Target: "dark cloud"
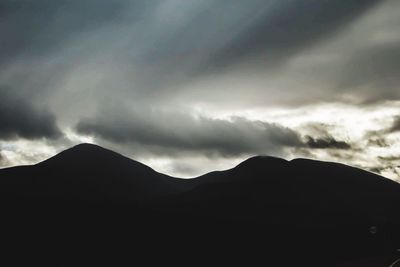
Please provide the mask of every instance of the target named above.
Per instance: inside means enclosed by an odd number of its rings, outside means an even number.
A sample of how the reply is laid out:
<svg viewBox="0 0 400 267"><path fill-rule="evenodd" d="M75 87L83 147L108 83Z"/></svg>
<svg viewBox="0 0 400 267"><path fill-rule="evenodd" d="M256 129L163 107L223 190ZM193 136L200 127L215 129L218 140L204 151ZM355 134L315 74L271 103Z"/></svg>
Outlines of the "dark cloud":
<svg viewBox="0 0 400 267"><path fill-rule="evenodd" d="M344 141L337 140L336 138L331 135L330 131L336 127L329 124L312 122L304 124L299 131L306 133L304 137L305 141L305 145L309 148L314 149L333 149L348 150L353 148L352 145Z"/></svg>
<svg viewBox="0 0 400 267"><path fill-rule="evenodd" d="M261 56L265 60L270 63L275 63L289 57L295 52L315 44L322 39L327 38L331 38L334 33L340 31L349 23L356 19L367 10L382 0L353 0L349 1L313 0L287 1L286 0L277 2L268 9L252 24L218 52L208 64L219 66L225 66L248 57L256 58Z"/></svg>
<svg viewBox="0 0 400 267"><path fill-rule="evenodd" d="M306 143L309 148L316 149L342 149L346 150L352 148L351 145L343 141L339 141L332 137L314 138L310 136L306 136Z"/></svg>
<svg viewBox="0 0 400 267"><path fill-rule="evenodd" d="M353 52L340 68L342 69L339 73L343 80L338 82L338 87L344 90L349 90L349 88L353 88L354 93L362 96L362 101L367 104L378 102L382 100L391 100L398 99L400 96L397 89L400 82L400 41L390 41L367 47ZM400 20L398 23L398 27L400 27Z"/></svg>
<svg viewBox="0 0 400 267"><path fill-rule="evenodd" d="M55 118L49 113L44 110L37 109L29 103L26 99L12 95L11 92L6 89L0 89L1 96L0 107L0 139L6 140L8 139L23 138L29 139L44 138L54 139L61 136L61 132L56 124Z"/></svg>
<svg viewBox="0 0 400 267"><path fill-rule="evenodd" d="M66 42L80 34L84 35L93 30L106 25L114 20L127 6L127 1L119 0L107 1L87 0L79 1L59 0L55 1L49 0L41 0L37 1L25 0L2 0L0 4L0 33L3 37L1 41L0 58L0 63L4 63L15 57L23 57L25 61L28 57L40 57L56 51Z"/></svg>
<svg viewBox="0 0 400 267"><path fill-rule="evenodd" d="M275 70L278 62L282 63L328 40L333 40L350 25L382 0L371 0L330 1L326 0L272 1L254 0L244 1L238 0L224 1L206 0L202 1L120 0L113 1L99 0L70 1L66 0L20 1L5 0L0 3L0 11L3 16L0 25L1 42L0 61L4 66L0 72L0 82L23 92L31 101L51 103L57 116L77 119L89 109L105 99L105 106L110 98L134 102L155 101L171 106L171 99L176 100L179 94L188 95L186 102L205 101L220 106L223 101L238 105L284 105L288 104L297 105L323 100L333 100L336 96L329 89L347 81L340 80L346 75L322 78L321 84L313 85L307 83L324 76L321 66L317 66L317 70L299 77L297 70L293 72L284 68L277 74ZM192 87L195 82L219 78L217 70L229 71L241 63L248 67L240 68L239 73L257 73L235 91L235 83L223 83L236 75L231 73L216 85L202 86L197 90ZM252 72L252 64L254 57L261 72ZM345 67L334 65L328 67L338 73ZM388 52L387 60L381 60L380 66L392 58ZM264 66L274 66L273 70L264 71ZM360 63L367 51L360 54ZM325 92L317 93L316 86ZM396 67L395 60L388 67ZM250 94L258 96L247 99ZM79 94L79 102L74 98ZM307 69L306 63L302 69ZM388 90L388 95L394 90ZM227 96L226 91L232 92ZM345 64L351 66L351 62Z"/></svg>
<svg viewBox="0 0 400 267"><path fill-rule="evenodd" d="M259 121L251 121L245 118L235 117L230 120L214 119L202 117L194 117L183 114L148 112L144 112L140 115L134 115L124 118L118 117L82 120L77 126L77 131L82 134L93 135L106 140L110 140L114 142L127 142L139 144L146 146L152 146L175 150L179 152L190 151L198 153L202 152L227 156L231 156L245 154L273 154L280 153L283 147L302 146L300 135L294 131L276 124L271 124Z"/></svg>

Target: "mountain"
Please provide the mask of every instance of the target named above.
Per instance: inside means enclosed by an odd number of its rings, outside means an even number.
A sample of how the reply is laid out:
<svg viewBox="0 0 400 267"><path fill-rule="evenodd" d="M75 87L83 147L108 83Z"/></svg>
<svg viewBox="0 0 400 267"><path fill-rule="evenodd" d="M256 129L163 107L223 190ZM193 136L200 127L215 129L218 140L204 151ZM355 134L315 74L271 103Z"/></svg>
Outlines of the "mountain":
<svg viewBox="0 0 400 267"><path fill-rule="evenodd" d="M81 144L62 152L55 156L36 165L11 168L2 170L1 175L1 194L11 194L18 197L59 197L76 200L94 202L136 200L165 194L179 187L174 185L177 179L159 173L147 166L106 149L90 144Z"/></svg>
<svg viewBox="0 0 400 267"><path fill-rule="evenodd" d="M248 159L232 169L214 172L192 179L179 179L159 173L147 166L106 149L90 144L82 144L66 150L51 158L35 165L8 168L0 170L0 204L4 234L3 238L10 248L16 247L26 255L31 255L29 263L38 262L42 265L61 266L116 265L116 261L133 264L140 259L155 264L193 265L198 264L235 264L242 263L248 265L259 263L281 266L303 265L314 266L388 266L393 259L400 242L400 185L393 181L365 171L340 164L303 159L288 161L278 158L259 156Z"/></svg>
<svg viewBox="0 0 400 267"><path fill-rule="evenodd" d="M248 159L231 170L211 173L194 179L193 183L197 185L192 190L181 194L179 202L185 202L190 201L200 206L206 201L212 201L214 205L225 205L221 209L225 216L242 217L244 213L259 221L277 223L316 225L347 224L354 223L384 224L389 222L400 223L400 215L397 211L400 203L399 184L395 182L372 173L340 164L334 163L303 159L297 159L290 161L276 158L259 156ZM256 212L256 209L265 211L269 213ZM231 207L232 214L228 214Z"/></svg>

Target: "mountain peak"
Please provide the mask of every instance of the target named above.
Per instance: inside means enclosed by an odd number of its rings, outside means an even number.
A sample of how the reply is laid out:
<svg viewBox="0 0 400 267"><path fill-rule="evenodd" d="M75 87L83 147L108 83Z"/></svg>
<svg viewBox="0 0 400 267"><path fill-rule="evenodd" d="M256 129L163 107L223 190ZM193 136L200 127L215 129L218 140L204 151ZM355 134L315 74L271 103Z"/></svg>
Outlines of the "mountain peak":
<svg viewBox="0 0 400 267"><path fill-rule="evenodd" d="M87 143L82 143L77 145L63 151L53 157L38 164L47 164L52 163L63 164L67 163L70 165L81 165L88 164L95 165L109 163L112 161L125 161L134 162L134 161L122 155L111 150L107 149L95 144Z"/></svg>
<svg viewBox="0 0 400 267"><path fill-rule="evenodd" d="M98 145L91 143L81 143L79 144L74 146L66 150L73 151L95 151L108 150L106 149ZM109 151L112 152L109 150L107 151Z"/></svg>
<svg viewBox="0 0 400 267"><path fill-rule="evenodd" d="M260 156L255 156L248 159L242 162L234 168L251 168L258 167L256 168L265 167L273 167L280 166L284 165L288 163L288 161L284 159L270 156L266 156L258 155Z"/></svg>
<svg viewBox="0 0 400 267"><path fill-rule="evenodd" d="M82 143L77 145L63 151L57 155L63 156L72 155L79 155L79 157L101 157L106 155L111 156L111 155L118 156L123 156L118 153L95 144L87 143Z"/></svg>

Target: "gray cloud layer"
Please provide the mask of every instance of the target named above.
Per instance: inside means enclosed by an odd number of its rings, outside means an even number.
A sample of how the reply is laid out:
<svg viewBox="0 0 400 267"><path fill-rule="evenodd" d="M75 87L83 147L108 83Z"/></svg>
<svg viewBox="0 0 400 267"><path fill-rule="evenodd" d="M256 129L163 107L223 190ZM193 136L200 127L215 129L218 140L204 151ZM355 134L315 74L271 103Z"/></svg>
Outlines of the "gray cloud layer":
<svg viewBox="0 0 400 267"><path fill-rule="evenodd" d="M56 52L65 42L79 34L83 34L113 21L127 5L124 0L104 1L89 0L79 1L57 0L58 1L46 0L35 1L27 0L3 0L0 4L0 15L3 19L0 23L0 31L3 37L0 53L0 62L4 64L16 57L21 57L26 60L32 57L37 57L46 56L50 53Z"/></svg>
<svg viewBox="0 0 400 267"><path fill-rule="evenodd" d="M245 57L251 56L256 58L261 56L270 64L276 64L308 46L314 45L322 39L329 38L336 32L341 30L348 24L374 5L382 1L380 0L366 0L338 1L322 0L288 1L276 1L247 28L216 54L210 65L220 66L241 60Z"/></svg>
<svg viewBox="0 0 400 267"><path fill-rule="evenodd" d="M119 143L132 143L141 144L145 146L163 148L174 151L215 154L226 156L235 156L243 154L276 154L281 152L283 147L302 146L301 136L294 131L275 124L271 124L259 121L250 121L244 118L237 117L227 120L212 119L203 117L194 117L184 114L152 111L143 113L139 116L117 117L82 120L77 126L77 131L82 134L91 134L107 140Z"/></svg>
<svg viewBox="0 0 400 267"><path fill-rule="evenodd" d="M28 139L45 138L54 139L60 137L61 133L56 124L55 118L50 113L38 109L34 107L25 99L12 95L12 93L4 89L0 90L2 96L0 104L0 139L6 140L9 139L24 138Z"/></svg>
<svg viewBox="0 0 400 267"><path fill-rule="evenodd" d="M264 103L278 105L338 99L336 92L342 90L366 99L377 98L365 85L373 79L377 86L396 82L399 42L392 42L390 50L387 43L362 48L355 42L344 42L343 46L334 47L334 53L352 53L343 55L344 59L337 62L333 60L327 65L313 59L319 46L335 38L379 4L389 1L369 0L332 1L326 0L277 0L189 1L170 0L134 1L107 1L103 0L67 1L7 1L0 4L4 18L0 24L0 32L3 37L0 62L4 70L0 75L0 83L22 91L34 101L46 101L68 112L58 112L60 116L77 116L76 107L63 104L69 100L74 101L72 91L79 94L84 107L93 106L110 96L124 100L150 99L167 105L181 93L185 96L183 101L193 102L196 95L198 100L213 102L213 96L224 95L225 101L250 105ZM239 73L247 73L239 93L228 81ZM304 55L307 60L301 63L301 70L286 65L294 58ZM398 97L397 93L389 88L381 94L382 98ZM215 85L192 88L196 82L206 82L219 80ZM243 98L244 88L248 88L257 98ZM391 26L399 22L394 20L387 23ZM362 50L355 52L353 43ZM360 40L368 37L362 33ZM392 2L393 10L398 7ZM321 51L325 54L333 51ZM217 101L224 102L216 96Z"/></svg>
<svg viewBox="0 0 400 267"><path fill-rule="evenodd" d="M200 116L193 116L178 112L143 109L139 111L121 111L116 114L132 114L125 117L120 115L95 117L81 120L76 127L77 131L84 135L92 135L98 138L116 143L128 143L147 147L148 151L153 148L162 149L171 153L205 153L209 155L220 155L228 157L244 155L266 154L273 155L282 155L285 148L292 148L304 150L324 149L333 151L340 150L349 150L353 148L351 144L338 140L329 133L329 125L317 124L310 124L306 126L308 134L304 136L299 132L277 124L251 120L241 117L232 117L228 119L213 119Z"/></svg>

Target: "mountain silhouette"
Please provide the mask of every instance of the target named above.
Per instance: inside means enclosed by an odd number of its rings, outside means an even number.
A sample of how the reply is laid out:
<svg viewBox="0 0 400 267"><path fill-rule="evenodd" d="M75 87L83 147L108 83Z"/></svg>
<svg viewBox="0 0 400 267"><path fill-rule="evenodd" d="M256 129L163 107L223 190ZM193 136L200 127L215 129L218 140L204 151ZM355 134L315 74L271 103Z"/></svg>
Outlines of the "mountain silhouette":
<svg viewBox="0 0 400 267"><path fill-rule="evenodd" d="M116 153L98 146L90 144L80 144L38 164L31 166L16 167L2 170L0 183L2 194L10 194L17 197L51 197L96 203L134 201L170 193L179 188L178 179L159 173L145 165Z"/></svg>
<svg viewBox="0 0 400 267"><path fill-rule="evenodd" d="M4 238L10 248L17 247L17 251L30 256L29 263L36 262L42 265L61 266L116 265L118 261L133 264L139 260L146 260L148 264L173 264L177 265L212 264L242 264L251 265L258 263L274 266L375 266L389 265L400 245L399 231L400 223L400 184L375 174L341 164L304 159L287 160L271 157L261 156L253 157L228 170L212 172L193 179L181 179L162 174L145 165L114 152L92 144L81 144L66 150L53 157L35 165L14 167L0 170L0 196Z"/></svg>

